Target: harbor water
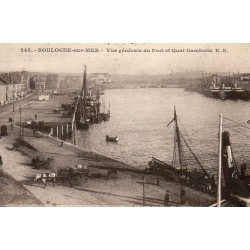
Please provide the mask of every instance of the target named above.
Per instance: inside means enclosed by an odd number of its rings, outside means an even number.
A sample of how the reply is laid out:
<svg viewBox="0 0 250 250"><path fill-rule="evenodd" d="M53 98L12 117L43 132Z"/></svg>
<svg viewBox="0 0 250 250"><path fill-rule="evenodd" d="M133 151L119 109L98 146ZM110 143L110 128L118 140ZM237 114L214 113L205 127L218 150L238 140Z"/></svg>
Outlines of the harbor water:
<svg viewBox="0 0 250 250"><path fill-rule="evenodd" d="M217 168L218 146L219 113L222 113L225 117L244 125L243 127L227 119L223 119L223 130L230 131L233 151L237 163L250 162L250 146L249 141L250 131L250 127L247 123L250 118L250 102L243 101L221 100L206 97L194 92L187 92L180 88L150 88L146 89L118 89L106 90L105 97L105 105L107 110L109 101L111 106L111 120L97 124L91 125L88 131L78 131L78 135L79 145L99 153L139 168L148 168L147 163L153 156L163 161L171 163L173 158L174 138L174 124L167 125L173 118L175 105L177 113L180 120L179 125L181 132L198 157L202 160L207 169L212 171ZM105 135L120 137L118 143L106 142Z"/></svg>

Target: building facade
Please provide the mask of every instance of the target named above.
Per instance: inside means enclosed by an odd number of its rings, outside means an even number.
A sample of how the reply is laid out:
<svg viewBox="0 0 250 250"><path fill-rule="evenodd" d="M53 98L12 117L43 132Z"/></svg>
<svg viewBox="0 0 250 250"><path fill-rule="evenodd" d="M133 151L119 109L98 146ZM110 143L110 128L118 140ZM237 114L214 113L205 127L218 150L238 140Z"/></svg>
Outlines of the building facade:
<svg viewBox="0 0 250 250"><path fill-rule="evenodd" d="M1 104L24 97L28 92L28 72L11 72L7 73L2 73L0 76L0 100Z"/></svg>
<svg viewBox="0 0 250 250"><path fill-rule="evenodd" d="M91 75L90 78L90 82L100 84L110 84L112 81L110 75L111 74L105 73L95 73Z"/></svg>
<svg viewBox="0 0 250 250"><path fill-rule="evenodd" d="M4 104L6 101L6 85L3 81L2 82L0 78L0 105Z"/></svg>

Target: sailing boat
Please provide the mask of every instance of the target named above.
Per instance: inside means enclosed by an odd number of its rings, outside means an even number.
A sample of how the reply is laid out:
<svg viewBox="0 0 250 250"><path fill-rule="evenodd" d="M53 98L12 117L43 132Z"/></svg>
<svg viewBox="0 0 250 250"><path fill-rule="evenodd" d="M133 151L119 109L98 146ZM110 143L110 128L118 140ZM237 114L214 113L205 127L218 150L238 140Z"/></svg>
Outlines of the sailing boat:
<svg viewBox="0 0 250 250"><path fill-rule="evenodd" d="M79 98L79 119L77 121L77 127L80 129L88 129L90 124L90 120L88 118L87 120L86 111L86 102L87 88L86 71L86 64L85 67L83 77L83 82L81 95L77 98Z"/></svg>
<svg viewBox="0 0 250 250"><path fill-rule="evenodd" d="M110 101L109 104L109 108L107 112L106 111L105 98L104 99L104 108L103 119L104 121L108 121L110 118Z"/></svg>
<svg viewBox="0 0 250 250"><path fill-rule="evenodd" d="M175 106L174 109L174 117L171 121L167 126L168 126L173 122L175 123L174 134L174 148L172 164L169 164L152 157L152 160L148 163L150 167L149 169L146 169L146 172L163 176L167 180L178 182L196 189L207 192L212 193L215 191L215 183L214 176L208 173L205 168L203 164L195 154L186 140L180 131L178 123L179 118L177 117ZM196 165L198 168L192 168L188 166L186 158L191 158L187 157L187 150L189 153L193 157L193 161L192 165ZM183 149L186 148L186 151Z"/></svg>
<svg viewBox="0 0 250 250"><path fill-rule="evenodd" d="M96 123L101 123L103 120L103 118L100 112L100 105L101 107L100 98L100 94L99 89L97 84L96 89L96 97L94 103L94 108L93 121Z"/></svg>

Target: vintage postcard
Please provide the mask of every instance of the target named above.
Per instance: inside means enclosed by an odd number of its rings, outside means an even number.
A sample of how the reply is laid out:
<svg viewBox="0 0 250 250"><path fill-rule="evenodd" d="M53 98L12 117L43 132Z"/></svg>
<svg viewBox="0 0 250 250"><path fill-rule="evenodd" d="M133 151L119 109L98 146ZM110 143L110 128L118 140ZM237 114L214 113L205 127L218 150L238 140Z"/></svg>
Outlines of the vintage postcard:
<svg viewBox="0 0 250 250"><path fill-rule="evenodd" d="M19 206L32 207L36 206L63 207L75 206L88 207L171 207L250 206L250 146L249 142L250 130L250 44L77 44L73 44L0 44L0 51L0 188L0 206Z"/></svg>

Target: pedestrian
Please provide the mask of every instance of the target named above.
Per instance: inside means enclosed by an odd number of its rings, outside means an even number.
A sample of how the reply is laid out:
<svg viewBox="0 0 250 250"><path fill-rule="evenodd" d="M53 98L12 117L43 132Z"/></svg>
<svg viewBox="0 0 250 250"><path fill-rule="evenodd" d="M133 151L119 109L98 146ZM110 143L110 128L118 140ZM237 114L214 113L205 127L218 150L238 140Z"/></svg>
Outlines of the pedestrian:
<svg viewBox="0 0 250 250"><path fill-rule="evenodd" d="M214 174L211 174L211 186L213 189L216 185L215 181L215 177Z"/></svg>
<svg viewBox="0 0 250 250"><path fill-rule="evenodd" d="M32 166L34 166L36 162L36 160L33 156L31 163Z"/></svg>
<svg viewBox="0 0 250 250"><path fill-rule="evenodd" d="M63 140L61 140L61 147L63 147Z"/></svg>
<svg viewBox="0 0 250 250"><path fill-rule="evenodd" d="M209 191L209 185L210 183L208 175L205 175L204 178L204 187L205 191Z"/></svg>
<svg viewBox="0 0 250 250"><path fill-rule="evenodd" d="M245 173L247 169L247 167L246 163L243 163L241 166L241 173L240 174L241 180L244 180L245 178Z"/></svg>
<svg viewBox="0 0 250 250"><path fill-rule="evenodd" d="M169 206L169 202L170 196L169 197L169 192L167 189L164 199L164 206L167 207Z"/></svg>
<svg viewBox="0 0 250 250"><path fill-rule="evenodd" d="M186 193L184 188L182 187L181 186L180 197L181 205L184 205L185 203L186 197Z"/></svg>
<svg viewBox="0 0 250 250"><path fill-rule="evenodd" d="M37 116L36 114L35 117L36 121L38 117Z"/></svg>
<svg viewBox="0 0 250 250"><path fill-rule="evenodd" d="M159 186L160 184L160 180L158 176L156 180L157 181L156 185Z"/></svg>

